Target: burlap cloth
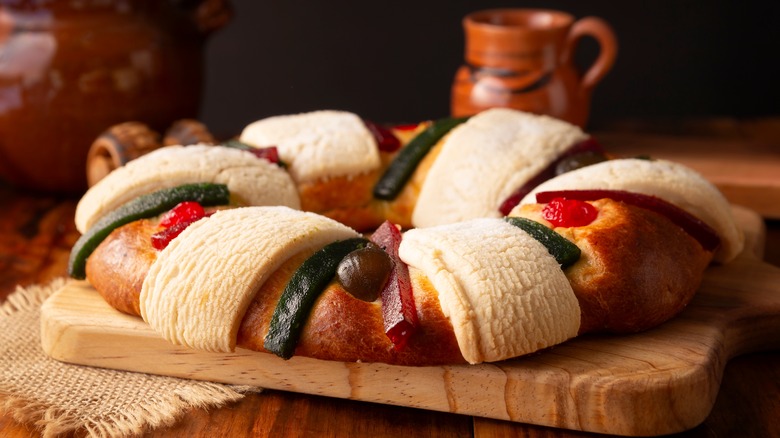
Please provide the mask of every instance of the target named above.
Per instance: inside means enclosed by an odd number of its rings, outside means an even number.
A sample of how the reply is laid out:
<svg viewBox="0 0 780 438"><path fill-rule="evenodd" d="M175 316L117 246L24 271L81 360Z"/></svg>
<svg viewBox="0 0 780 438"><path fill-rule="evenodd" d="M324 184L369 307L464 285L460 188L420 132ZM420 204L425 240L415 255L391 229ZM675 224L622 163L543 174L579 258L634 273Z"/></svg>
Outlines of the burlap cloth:
<svg viewBox="0 0 780 438"><path fill-rule="evenodd" d="M66 364L51 359L45 355L40 345L40 306L49 295L64 285L64 280L56 280L49 285L18 288L0 308L0 408L5 412L10 412L17 421L38 426L43 436L52 436L73 432L82 432L95 437L137 435L155 428L172 424L192 407L216 407L241 398L249 391L259 391L257 387L235 386Z"/></svg>

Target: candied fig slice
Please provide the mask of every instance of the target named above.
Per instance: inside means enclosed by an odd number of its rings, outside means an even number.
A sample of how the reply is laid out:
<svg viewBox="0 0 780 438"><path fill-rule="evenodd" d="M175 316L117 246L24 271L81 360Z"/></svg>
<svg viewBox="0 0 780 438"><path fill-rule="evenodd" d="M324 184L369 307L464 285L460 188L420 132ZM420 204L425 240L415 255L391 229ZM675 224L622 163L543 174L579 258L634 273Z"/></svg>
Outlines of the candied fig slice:
<svg viewBox="0 0 780 438"><path fill-rule="evenodd" d="M606 198L643 208L653 211L666 217L685 231L699 242L706 251L714 252L720 245L720 238L714 229L698 218L673 204L655 196L632 192L617 190L568 190L541 192L536 194L536 200L540 203L547 203L556 198L561 198L585 201L592 201Z"/></svg>
<svg viewBox="0 0 780 438"><path fill-rule="evenodd" d="M380 294L392 271L394 264L389 255L375 244L370 244L348 254L340 263L337 270L337 279L344 289L354 297L368 302L372 302L379 298Z"/></svg>

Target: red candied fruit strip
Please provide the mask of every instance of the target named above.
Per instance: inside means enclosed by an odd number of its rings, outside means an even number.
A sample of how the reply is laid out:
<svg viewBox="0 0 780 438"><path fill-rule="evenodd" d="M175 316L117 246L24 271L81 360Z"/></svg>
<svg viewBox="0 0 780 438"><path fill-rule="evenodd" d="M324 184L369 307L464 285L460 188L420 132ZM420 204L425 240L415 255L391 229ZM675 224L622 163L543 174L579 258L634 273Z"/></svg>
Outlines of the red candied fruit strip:
<svg viewBox="0 0 780 438"><path fill-rule="evenodd" d="M380 125L368 120L364 120L364 123L374 137L378 145L379 150L385 152L396 152L401 146L401 142L390 130Z"/></svg>
<svg viewBox="0 0 780 438"><path fill-rule="evenodd" d="M579 227L586 226L592 223L598 215L597 209L592 205L587 202L578 200L561 198L554 198L542 209L542 216L548 221L556 227Z"/></svg>
<svg viewBox="0 0 780 438"><path fill-rule="evenodd" d="M500 213L504 216L507 216L520 202L531 190L524 185L521 189L519 189L502 202L501 206L499 208Z"/></svg>
<svg viewBox="0 0 780 438"><path fill-rule="evenodd" d="M160 221L160 225L167 228L182 222L191 222L197 219L202 218L205 214L204 208L197 202L193 201L185 201L176 205L175 207L164 214Z"/></svg>
<svg viewBox="0 0 780 438"><path fill-rule="evenodd" d="M400 230L389 221L385 221L371 236L372 241L386 251L394 263L390 276L381 293L381 302L385 332L397 351L401 351L406 345L411 336L415 333L419 325L417 315L409 273L408 266L402 262L398 254L398 250L402 237Z"/></svg>
<svg viewBox="0 0 780 438"><path fill-rule="evenodd" d="M690 213L658 197L632 192L617 190L568 190L541 192L536 194L536 200L540 203L548 203L557 198L563 198L571 200L590 201L607 198L653 211L666 217L681 228L698 241L705 250L713 252L721 245L720 237L714 229Z"/></svg>
<svg viewBox="0 0 780 438"><path fill-rule="evenodd" d="M279 164L281 160L279 156L277 147L273 146L267 147L246 149L258 158L266 160L273 164Z"/></svg>
<svg viewBox="0 0 780 438"><path fill-rule="evenodd" d="M416 129L421 125L418 123L411 123L409 124L401 124L393 126L393 129L400 131L411 131Z"/></svg>
<svg viewBox="0 0 780 438"><path fill-rule="evenodd" d="M170 242L188 227L193 221L187 222L180 222L159 232L155 233L151 236L151 242L153 247L158 250L162 250L166 248Z"/></svg>
<svg viewBox="0 0 780 438"><path fill-rule="evenodd" d="M522 199L536 187L542 183L556 176L555 171L558 164L564 159L573 155L585 152L592 152L605 153L602 147L592 136L576 143L564 152L544 169L520 187L506 199L502 203L499 208L500 213L505 216L509 214L513 208L519 204Z"/></svg>

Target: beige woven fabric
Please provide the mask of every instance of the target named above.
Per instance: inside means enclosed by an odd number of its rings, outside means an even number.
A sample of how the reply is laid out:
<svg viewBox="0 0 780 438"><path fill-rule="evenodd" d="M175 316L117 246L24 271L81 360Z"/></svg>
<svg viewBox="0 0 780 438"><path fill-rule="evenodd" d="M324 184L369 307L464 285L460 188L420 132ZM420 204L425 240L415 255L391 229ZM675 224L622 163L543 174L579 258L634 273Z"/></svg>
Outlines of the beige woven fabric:
<svg viewBox="0 0 780 438"><path fill-rule="evenodd" d="M17 421L38 426L45 437L77 431L96 437L137 435L154 428L172 424L192 407L216 407L241 398L246 392L260 390L252 387L227 385L65 364L48 358L40 347L40 306L51 293L64 285L64 280L57 280L48 285L18 288L0 308L0 409L12 413Z"/></svg>

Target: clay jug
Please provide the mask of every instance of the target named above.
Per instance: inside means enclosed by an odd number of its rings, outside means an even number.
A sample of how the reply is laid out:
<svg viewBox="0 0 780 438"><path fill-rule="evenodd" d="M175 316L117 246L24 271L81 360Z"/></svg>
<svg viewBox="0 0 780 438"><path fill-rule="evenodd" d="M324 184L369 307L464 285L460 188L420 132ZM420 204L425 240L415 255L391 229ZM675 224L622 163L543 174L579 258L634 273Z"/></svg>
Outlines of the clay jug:
<svg viewBox="0 0 780 438"><path fill-rule="evenodd" d="M78 194L87 188L86 157L91 144L102 131L117 123L136 120L162 130L177 119L196 117L199 109L203 76L203 46L209 34L227 23L232 14L227 0L99 0L65 1L0 0L0 179L22 188L53 193Z"/></svg>
<svg viewBox="0 0 780 438"><path fill-rule="evenodd" d="M454 116L470 115L491 107L507 107L539 114L545 114L585 127L589 115L591 95L595 86L613 66L617 51L617 43L613 32L607 23L597 17L587 17L577 20L571 15L560 11L533 9L495 9L473 12L463 19L465 35L465 64L458 69L452 88L451 111ZM599 55L584 75L578 72L573 61L573 54L580 40L587 35L593 37L600 45Z"/></svg>

